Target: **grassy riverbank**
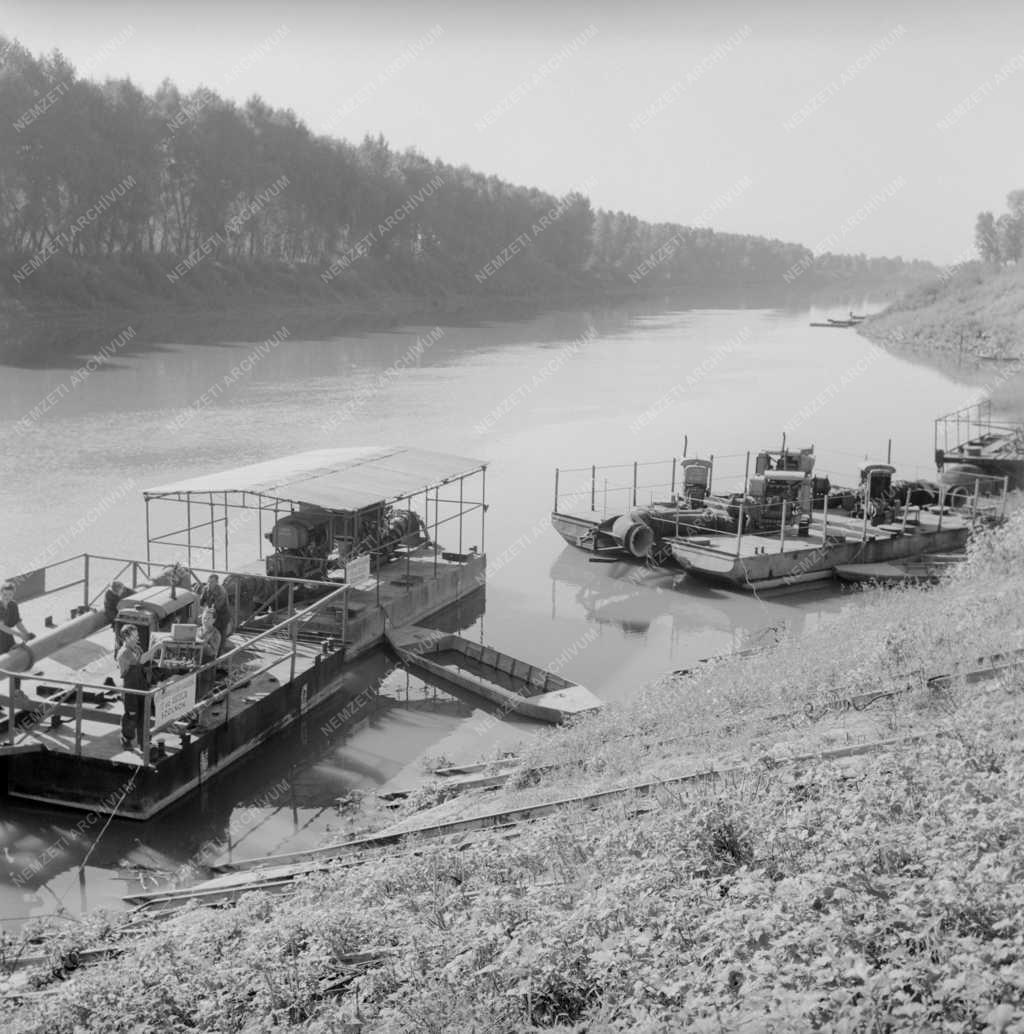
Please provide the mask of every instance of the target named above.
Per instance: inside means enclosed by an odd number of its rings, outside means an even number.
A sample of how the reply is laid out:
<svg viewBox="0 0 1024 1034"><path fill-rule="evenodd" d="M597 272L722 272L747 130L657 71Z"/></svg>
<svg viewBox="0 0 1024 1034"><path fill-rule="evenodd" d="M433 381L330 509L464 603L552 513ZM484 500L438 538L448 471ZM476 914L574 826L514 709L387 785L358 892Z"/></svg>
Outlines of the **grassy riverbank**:
<svg viewBox="0 0 1024 1034"><path fill-rule="evenodd" d="M860 325L860 333L894 351L911 351L966 362L1000 359L1018 359L1024 357L1024 268L997 272L973 264L945 279L938 278L911 289L882 313Z"/></svg>
<svg viewBox="0 0 1024 1034"><path fill-rule="evenodd" d="M1015 605L1024 589L1024 516L1016 514L1005 528L978 538L969 561L937 589L875 592L818 631L754 657L726 660L648 687L634 702L541 738L526 763L542 772L505 791L452 801L409 825L740 764L744 774L686 791L678 786L643 797L627 794L597 807L574 806L505 834L404 846L364 864L337 868L306 880L286 896L251 895L231 909L189 911L146 928L114 916L94 916L48 945L56 964L72 949L119 945L123 953L63 977L40 976L47 992L20 999L8 1018L14 1030L35 1032L301 1029L317 1032L508 1032L547 1029L582 1031L967 1031L990 1034L1024 1031L1024 865L1024 749L1020 675L939 691L927 688L924 675L971 663L978 656L1024 645ZM787 758L846 746L853 757L790 765ZM901 691L845 706L854 693Z"/></svg>

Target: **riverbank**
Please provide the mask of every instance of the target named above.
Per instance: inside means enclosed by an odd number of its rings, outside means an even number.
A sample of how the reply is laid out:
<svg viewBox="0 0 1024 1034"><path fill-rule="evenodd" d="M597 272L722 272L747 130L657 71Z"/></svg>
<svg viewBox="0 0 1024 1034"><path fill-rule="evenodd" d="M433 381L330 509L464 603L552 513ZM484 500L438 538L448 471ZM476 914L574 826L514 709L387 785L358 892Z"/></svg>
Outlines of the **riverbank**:
<svg viewBox="0 0 1024 1034"><path fill-rule="evenodd" d="M974 264L952 274L912 288L879 314L863 322L858 329L864 336L894 352L954 361L961 364L981 365L995 361L1012 361L1024 358L1024 268L994 272Z"/></svg>
<svg viewBox="0 0 1024 1034"><path fill-rule="evenodd" d="M932 590L875 591L821 629L753 657L731 659L658 681L630 705L612 707L571 729L550 731L530 750L517 785L405 818L407 826L586 794L740 763L742 776L571 806L506 833L402 845L361 865L348 858L280 896L253 894L225 911L191 910L162 921L96 914L44 946L5 945L5 959L22 950L49 952L54 964L36 977L37 997L20 990L11 1018L15 1031L249 1030L268 1025L314 1031L731 1030L1013 1030L1024 1021L1023 900L1019 848L1024 826L1024 738L1019 675L936 691L923 678L1024 644L1012 603L1024 589L1024 516L1017 513L1004 528L982 535L949 581ZM75 954L103 945L113 956L72 973ZM795 755L845 749L849 759L786 764Z"/></svg>

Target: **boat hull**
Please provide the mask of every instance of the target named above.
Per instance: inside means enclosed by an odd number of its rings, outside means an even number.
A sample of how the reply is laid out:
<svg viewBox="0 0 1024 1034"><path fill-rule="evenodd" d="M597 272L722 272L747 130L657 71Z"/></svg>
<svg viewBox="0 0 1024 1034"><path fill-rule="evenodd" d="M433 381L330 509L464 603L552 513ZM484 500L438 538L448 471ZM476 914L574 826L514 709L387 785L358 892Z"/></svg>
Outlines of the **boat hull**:
<svg viewBox="0 0 1024 1034"><path fill-rule="evenodd" d="M918 557L929 552L949 553L964 548L970 528L958 522L957 526L905 534L889 534L862 541L858 539L839 541L838 537L815 539L788 539L783 549L779 540L743 536L738 555L736 537L716 536L707 539L674 540L669 542L674 560L691 575L747 590L770 589L797 586L832 579L837 567L884 563Z"/></svg>

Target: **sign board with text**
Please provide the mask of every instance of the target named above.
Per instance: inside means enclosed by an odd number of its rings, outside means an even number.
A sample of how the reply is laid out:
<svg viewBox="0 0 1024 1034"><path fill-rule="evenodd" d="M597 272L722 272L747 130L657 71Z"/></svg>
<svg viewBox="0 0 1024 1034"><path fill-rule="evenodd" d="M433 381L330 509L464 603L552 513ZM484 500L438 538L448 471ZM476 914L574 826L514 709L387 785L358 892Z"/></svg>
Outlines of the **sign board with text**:
<svg viewBox="0 0 1024 1034"><path fill-rule="evenodd" d="M345 568L346 582L350 585L358 585L370 579L371 575L370 566L370 559L369 555L364 555L351 560L346 563Z"/></svg>
<svg viewBox="0 0 1024 1034"><path fill-rule="evenodd" d="M155 723L154 730L158 730L164 726L185 715L195 707L197 687L197 674L193 673L184 677L162 684L158 689L153 698Z"/></svg>

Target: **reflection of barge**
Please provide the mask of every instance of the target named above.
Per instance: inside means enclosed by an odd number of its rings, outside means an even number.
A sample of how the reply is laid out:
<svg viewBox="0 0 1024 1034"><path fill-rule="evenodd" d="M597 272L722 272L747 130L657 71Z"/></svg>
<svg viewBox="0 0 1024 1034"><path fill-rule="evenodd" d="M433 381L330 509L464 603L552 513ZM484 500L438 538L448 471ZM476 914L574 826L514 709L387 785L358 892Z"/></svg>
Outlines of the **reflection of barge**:
<svg viewBox="0 0 1024 1034"><path fill-rule="evenodd" d="M486 562L483 552L485 463L416 449L386 447L325 449L167 485L147 491L147 561L84 556L14 577L21 603L81 586L79 617L0 657L0 674L9 676L8 691L0 699L8 708L7 741L0 749L11 796L139 819L148 818L200 786L331 697L345 703L344 664L382 641L385 623L400 626L427 618L484 585ZM137 699L143 715L138 749L122 746L120 706L110 707L108 681L118 676L105 617L90 610L115 578L133 586L120 604L114 624L136 624L145 650L157 648L150 689L118 692ZM216 569L219 548L235 625L218 659L198 664L184 638L195 617L194 571ZM228 554L232 510L269 522L273 552L256 564L231 571ZM185 505L185 526L159 536L150 531L150 504L159 499ZM183 549L188 568L163 569L150 556L160 545ZM434 541L438 527L457 523L459 552L442 553ZM196 554L209 556L209 569L192 566ZM480 531L468 548L469 522ZM480 499L465 495L476 483ZM479 524L464 519L479 510Z"/></svg>

